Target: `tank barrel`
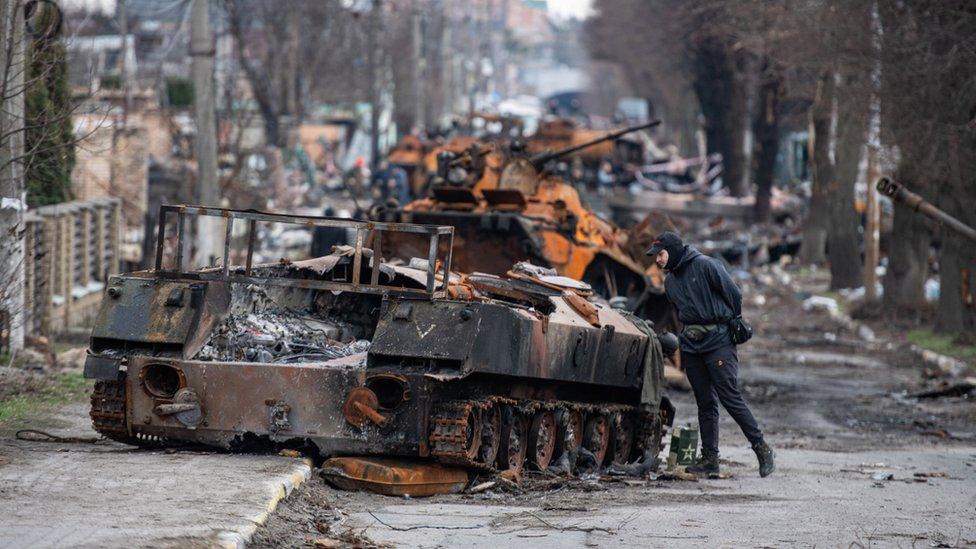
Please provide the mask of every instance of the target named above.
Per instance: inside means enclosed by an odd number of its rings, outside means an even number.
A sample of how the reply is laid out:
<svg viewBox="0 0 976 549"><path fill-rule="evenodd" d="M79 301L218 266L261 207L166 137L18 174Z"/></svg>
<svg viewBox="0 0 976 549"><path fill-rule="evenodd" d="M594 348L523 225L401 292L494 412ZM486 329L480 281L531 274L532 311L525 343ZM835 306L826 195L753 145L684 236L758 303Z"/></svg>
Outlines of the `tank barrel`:
<svg viewBox="0 0 976 549"><path fill-rule="evenodd" d="M976 230L931 204L918 195L910 191L899 183L883 176L877 183L877 190L882 194L891 198L896 202L902 203L913 210L945 225L972 241L976 241Z"/></svg>
<svg viewBox="0 0 976 549"><path fill-rule="evenodd" d="M568 155L581 150L605 141L615 139L629 133L657 126L661 124L661 120L655 120L644 124L632 126L608 133L602 136L586 142L555 151L541 153L534 156L530 159L533 165L539 168L551 160Z"/></svg>

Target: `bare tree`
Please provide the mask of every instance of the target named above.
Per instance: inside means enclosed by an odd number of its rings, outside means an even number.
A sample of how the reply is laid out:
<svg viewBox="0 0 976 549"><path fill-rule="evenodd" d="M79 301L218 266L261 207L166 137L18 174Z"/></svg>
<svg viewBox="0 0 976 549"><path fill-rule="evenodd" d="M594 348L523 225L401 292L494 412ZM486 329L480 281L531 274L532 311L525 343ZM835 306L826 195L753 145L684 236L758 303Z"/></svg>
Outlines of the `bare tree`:
<svg viewBox="0 0 976 549"><path fill-rule="evenodd" d="M965 3L928 0L878 0L878 10L883 32L882 57L882 137L899 152L898 178L951 214L971 225L976 225L976 188L971 175L976 169L976 8ZM973 295L976 290L976 247L957 236L930 225L907 208L896 204L884 298L885 312L895 317L916 317L924 302L922 286L928 273L929 245L934 235L939 245L938 262L941 285L935 325L937 330L957 334L971 344L976 336L976 306Z"/></svg>
<svg viewBox="0 0 976 549"><path fill-rule="evenodd" d="M66 186L74 148L91 134L77 135L72 132L70 121L80 103L72 104L63 96L44 101L61 90L50 88L52 80L64 77L64 50L59 37L62 26L61 15L54 2L31 3L30 17L25 20L25 10L28 5L24 0L11 0L0 5L0 200L0 257L5 258L0 264L0 312L7 312L12 348L20 347L24 333L24 216L29 198L24 179L30 174L54 175ZM58 199L67 199L71 193L62 189L56 193Z"/></svg>

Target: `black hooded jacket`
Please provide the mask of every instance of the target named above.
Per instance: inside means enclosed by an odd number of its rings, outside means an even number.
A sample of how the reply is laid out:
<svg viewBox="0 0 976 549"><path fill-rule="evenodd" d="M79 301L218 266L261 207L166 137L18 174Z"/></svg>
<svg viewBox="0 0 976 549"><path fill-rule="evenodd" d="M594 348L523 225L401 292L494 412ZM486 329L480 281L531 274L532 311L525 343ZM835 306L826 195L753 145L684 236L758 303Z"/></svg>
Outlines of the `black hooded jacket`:
<svg viewBox="0 0 976 549"><path fill-rule="evenodd" d="M678 262L669 272L665 280L666 296L678 311L678 319L684 324L719 324L718 328L709 332L702 341L692 342L683 335L679 336L681 351L693 353L706 353L731 343L727 321L741 314L741 292L723 265L717 260L703 254L692 246L685 246Z"/></svg>

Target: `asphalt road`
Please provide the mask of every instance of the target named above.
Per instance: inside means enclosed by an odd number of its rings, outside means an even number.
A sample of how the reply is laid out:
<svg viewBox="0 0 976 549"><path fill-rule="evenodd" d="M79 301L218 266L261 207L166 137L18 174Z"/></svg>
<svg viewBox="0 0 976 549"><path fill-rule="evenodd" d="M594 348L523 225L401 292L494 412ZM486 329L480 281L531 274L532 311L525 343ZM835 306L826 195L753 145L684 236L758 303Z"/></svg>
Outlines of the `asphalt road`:
<svg viewBox="0 0 976 549"><path fill-rule="evenodd" d="M741 384L778 455L778 471L770 478L760 479L746 441L725 414L722 420L723 467L732 478L696 481L616 479L558 480L528 477L520 494L496 490L409 500L332 489L315 476L302 483L310 468L302 461L285 457L198 452L144 451L109 442L94 444L24 442L0 436L0 547L171 547L237 545L251 537L250 546L271 547L386 544L401 547L861 547L931 547L976 545L976 401L959 398L916 400L905 395L920 386L920 364L895 344L864 341L823 314L802 313L790 293L766 288L763 302L750 300L759 293L747 288L748 315L757 325L757 338L741 350ZM85 405L71 405L41 423L60 436L92 436ZM695 423L695 406L690 394L671 392L678 409L678 424ZM278 501L297 483L302 485L271 513Z"/></svg>
<svg viewBox="0 0 976 549"><path fill-rule="evenodd" d="M410 500L334 490L315 479L290 498L254 538L257 546L290 547L328 538L404 547L950 547L976 545L976 403L971 399L916 400L905 395L921 387L921 363L896 343L882 337L870 342L824 313L804 312L790 288L746 286L746 316L756 324L757 337L740 349L740 384L778 455L775 475L759 479L755 459L740 431L723 411L721 433L724 470L733 475L729 480L622 482L609 479L567 482L553 488L550 481L528 479L523 494L494 491ZM690 394L670 391L678 409L677 424L697 423L695 404Z"/></svg>

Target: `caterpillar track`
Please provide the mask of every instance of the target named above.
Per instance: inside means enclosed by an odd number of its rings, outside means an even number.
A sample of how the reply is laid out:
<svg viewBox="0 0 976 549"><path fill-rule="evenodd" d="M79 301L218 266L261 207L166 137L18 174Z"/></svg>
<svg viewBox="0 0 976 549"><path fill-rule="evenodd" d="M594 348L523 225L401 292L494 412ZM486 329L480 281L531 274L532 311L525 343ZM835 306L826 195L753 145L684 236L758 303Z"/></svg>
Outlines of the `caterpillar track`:
<svg viewBox="0 0 976 549"><path fill-rule="evenodd" d="M583 446L593 453L600 464L629 462L640 454L648 440L656 441L658 452L662 446L667 417L662 414L641 418L634 406L611 404L600 405L560 401L517 400L494 396L483 399L457 400L440 403L435 408L430 420L430 455L440 462L486 472L508 469L520 469L527 463L537 470L544 470L550 462L572 446Z"/></svg>
<svg viewBox="0 0 976 549"><path fill-rule="evenodd" d="M162 438L150 435L140 434L133 435L129 433L126 423L126 392L124 380L117 381L99 380L95 384L90 400L91 406L90 411L93 427L99 434L109 439L125 444L145 447L158 445L164 442Z"/></svg>

